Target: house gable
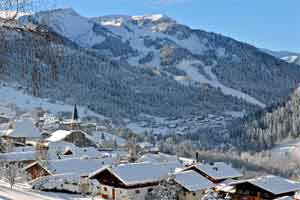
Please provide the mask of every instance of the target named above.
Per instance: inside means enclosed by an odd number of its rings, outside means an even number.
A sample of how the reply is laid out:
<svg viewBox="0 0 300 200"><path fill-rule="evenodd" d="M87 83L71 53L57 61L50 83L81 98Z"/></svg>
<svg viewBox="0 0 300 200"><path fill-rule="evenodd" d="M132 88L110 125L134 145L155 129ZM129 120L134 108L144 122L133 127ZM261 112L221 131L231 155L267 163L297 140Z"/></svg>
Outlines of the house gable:
<svg viewBox="0 0 300 200"><path fill-rule="evenodd" d="M36 162L25 168L25 171L30 175L32 180L36 179L40 177L47 176L51 175L51 173L40 165L38 162Z"/></svg>
<svg viewBox="0 0 300 200"><path fill-rule="evenodd" d="M237 197L241 196L240 197L248 196L251 197L258 197L258 196L264 199L273 199L285 196L291 196L295 195L295 192L291 192L279 194L273 194L273 193L263 189L263 188L257 186L248 182L244 182L236 185L236 192L235 196Z"/></svg>

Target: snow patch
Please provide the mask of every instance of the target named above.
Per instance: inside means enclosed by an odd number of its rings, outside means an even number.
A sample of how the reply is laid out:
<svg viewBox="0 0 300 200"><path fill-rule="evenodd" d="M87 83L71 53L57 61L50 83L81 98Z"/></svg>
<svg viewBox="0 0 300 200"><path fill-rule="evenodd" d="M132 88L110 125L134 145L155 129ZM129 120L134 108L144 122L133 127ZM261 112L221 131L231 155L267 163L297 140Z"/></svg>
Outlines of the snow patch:
<svg viewBox="0 0 300 200"><path fill-rule="evenodd" d="M0 107L6 107L11 108L16 106L19 109L26 112L29 112L39 108L41 108L54 114L57 114L61 112L71 112L73 109L73 105L68 105L61 102L50 103L48 99L38 98L39 97L34 97L12 87L4 86L0 86ZM86 116L96 117L100 119L105 119L105 117L87 109L85 107L79 106L77 108L79 112L82 117L88 117Z"/></svg>
<svg viewBox="0 0 300 200"><path fill-rule="evenodd" d="M200 62L196 61L186 61L186 60L179 63L176 67L181 70L182 70L190 77L192 81L204 84L208 84L213 87L215 88L219 88L222 92L223 94L232 96L243 100L247 102L261 107L265 107L266 105L253 97L247 94L235 89L228 87L224 85L220 82L219 81L216 76L212 71L212 70L215 65L205 66L203 67L206 75L201 74L195 65L204 65Z"/></svg>

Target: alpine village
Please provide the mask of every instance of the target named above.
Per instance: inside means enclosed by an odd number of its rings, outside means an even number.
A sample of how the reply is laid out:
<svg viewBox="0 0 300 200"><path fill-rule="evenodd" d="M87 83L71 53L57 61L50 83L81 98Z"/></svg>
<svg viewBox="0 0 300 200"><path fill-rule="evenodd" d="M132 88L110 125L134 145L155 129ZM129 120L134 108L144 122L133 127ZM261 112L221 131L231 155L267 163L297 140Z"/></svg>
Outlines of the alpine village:
<svg viewBox="0 0 300 200"><path fill-rule="evenodd" d="M97 17L85 17L71 8L30 10L36 1L0 0L0 200L236 200L300 200L300 79L299 54L290 52L277 52L256 47L219 34L191 28L178 22L173 18L160 14L138 16L112 15ZM199 1L154 1L161 6L182 5L187 2L194 3Z"/></svg>

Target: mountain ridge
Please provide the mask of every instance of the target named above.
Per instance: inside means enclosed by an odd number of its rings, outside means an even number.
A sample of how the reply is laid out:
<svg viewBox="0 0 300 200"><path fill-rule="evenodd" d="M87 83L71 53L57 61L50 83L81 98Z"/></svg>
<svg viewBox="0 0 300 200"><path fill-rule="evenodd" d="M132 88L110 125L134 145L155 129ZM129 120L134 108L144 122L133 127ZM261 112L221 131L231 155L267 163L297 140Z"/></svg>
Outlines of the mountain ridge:
<svg viewBox="0 0 300 200"><path fill-rule="evenodd" d="M13 65L8 62L3 64L2 69L1 79L10 82L17 80L27 91L35 96L63 101L69 104L81 104L98 113L114 120L116 124L130 128L138 132L151 132L159 134L184 133L210 135L217 132L216 136L222 133L221 137L228 137L226 126L238 117L245 115L282 100L300 83L300 69L265 53L255 47L221 35L190 28L163 16L157 15L150 17L134 17L119 26L112 23L101 23L101 18L87 18L79 15L73 10L65 10L61 9L20 17L19 22L24 29L21 33L16 29L8 30L1 26L1 33L5 36L2 49L10 49L5 53L1 52L9 62L13 60L19 65ZM36 35L28 26L38 30L42 27L43 32ZM214 137L206 137L215 143ZM120 16L110 16L110 18L120 18Z"/></svg>

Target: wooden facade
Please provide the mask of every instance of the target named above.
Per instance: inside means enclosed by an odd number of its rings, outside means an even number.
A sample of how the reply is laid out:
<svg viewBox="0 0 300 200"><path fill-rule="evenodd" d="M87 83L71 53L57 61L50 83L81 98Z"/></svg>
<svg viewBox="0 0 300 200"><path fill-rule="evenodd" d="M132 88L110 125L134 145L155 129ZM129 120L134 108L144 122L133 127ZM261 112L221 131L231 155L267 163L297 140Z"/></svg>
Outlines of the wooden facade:
<svg viewBox="0 0 300 200"><path fill-rule="evenodd" d="M155 182L143 183L132 185L127 185L123 183L120 179L107 169L106 169L94 176L93 179L96 179L101 184L102 188L100 192L101 197L104 199L118 200L121 199L134 199L143 200L146 193L159 184L159 182Z"/></svg>
<svg viewBox="0 0 300 200"><path fill-rule="evenodd" d="M200 170L200 169L195 166L192 166L187 169L186 170L186 171L191 170L193 170L200 174L204 177L216 184L220 183L225 180L227 179L216 179L210 176L204 172Z"/></svg>
<svg viewBox="0 0 300 200"><path fill-rule="evenodd" d="M259 187L248 182L244 182L246 183L241 183L236 185L236 192L232 197L233 200L269 200L279 198L285 196L294 196L295 194L295 192L291 192L279 194L274 194Z"/></svg>
<svg viewBox="0 0 300 200"><path fill-rule="evenodd" d="M33 180L40 177L51 175L48 171L43 168L39 163L36 163L26 169L26 172L30 175L32 180Z"/></svg>
<svg viewBox="0 0 300 200"><path fill-rule="evenodd" d="M153 186L155 186L159 184L159 182L155 182L143 183L132 185L127 185L125 184L117 177L107 169L104 170L95 176L94 175L94 179L98 180L101 184L110 186L118 188L130 189L146 187Z"/></svg>

